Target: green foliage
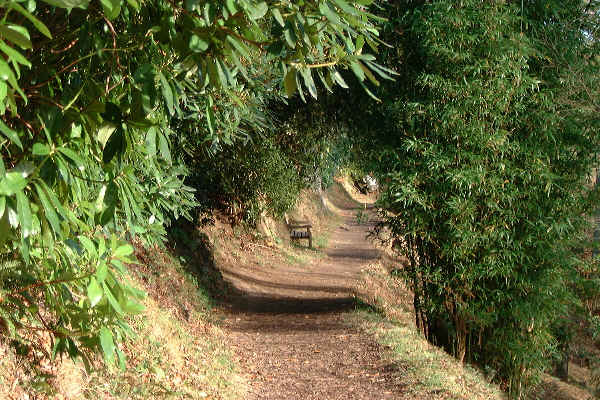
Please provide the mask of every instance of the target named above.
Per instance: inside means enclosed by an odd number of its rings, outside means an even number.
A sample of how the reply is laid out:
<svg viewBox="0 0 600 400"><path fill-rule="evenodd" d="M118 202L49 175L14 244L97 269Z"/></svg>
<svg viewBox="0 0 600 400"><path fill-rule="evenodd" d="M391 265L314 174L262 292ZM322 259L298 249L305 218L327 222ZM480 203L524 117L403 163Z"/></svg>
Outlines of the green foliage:
<svg viewBox="0 0 600 400"><path fill-rule="evenodd" d="M438 1L415 6L413 2L399 2L394 28L403 32L398 53L407 65L390 95L385 112L394 119L394 128L383 122L378 128L390 130L388 145L381 150L381 170L387 170L387 185L381 203L389 212L385 224L407 244L402 248L411 262L405 276L414 291L417 322L430 340L445 346L460 359L470 359L499 372L514 397L520 396L537 371L544 369L555 342L550 328L554 320L565 315L571 297L566 284L583 261L575 252L585 238L586 216L591 212L598 196L588 180L600 143L597 133L597 95L584 89L598 78L596 43L590 40L598 23L582 2L548 4L541 15L537 2L526 3L525 17L519 9L506 2Z"/></svg>
<svg viewBox="0 0 600 400"><path fill-rule="evenodd" d="M270 138L263 137L245 144L238 143L225 147L215 155L208 155L193 166L194 175L190 177L194 185L198 190L198 195L202 203L225 210L236 222L242 220L252 225L258 221L263 213L269 213L276 216L281 216L295 205L297 197L304 185L296 167L280 148Z"/></svg>
<svg viewBox="0 0 600 400"><path fill-rule="evenodd" d="M327 87L346 84L338 71L353 70L361 82L382 73L367 50L378 51L377 18L366 10L371 0L310 2L238 0L218 1L126 0L69 0L21 1L9 0L0 5L4 14L0 26L0 208L0 326L8 325L10 336L24 341L37 331L51 336L55 353L81 354L83 349L102 350L106 362L124 362L116 344L127 334L126 316L139 311L137 292L127 285L125 263L134 261L125 241L135 238L147 243L160 243L171 220L189 216L196 203L192 189L184 183L192 157L186 149L207 147L213 152L239 138L246 139L269 124L263 113L265 100L281 93L317 96L317 80ZM286 165L275 151L267 151L261 162L267 165ZM274 210L286 208L290 196L273 205ZM268 183L264 191L272 190L274 183Z"/></svg>
<svg viewBox="0 0 600 400"><path fill-rule="evenodd" d="M267 104L257 104L254 110L235 122L237 133L244 131L253 138L217 145L194 141L191 134L181 146L185 152L186 162L192 172L188 182L197 192L197 197L202 205L226 211L236 221L243 220L252 225L265 213L281 216L295 205L297 197L301 190L308 187L328 187L333 181L333 177L349 159L351 142L342 123L331 124L322 109L320 103L312 102L290 101L285 104L276 96L265 94L259 98L268 100ZM220 120L226 121L238 108L220 103L228 110Z"/></svg>
<svg viewBox="0 0 600 400"><path fill-rule="evenodd" d="M276 140L287 155L297 167L300 175L307 185L317 188L325 188L333 184L333 177L345 166L352 161L352 150L353 142L348 134L349 130L345 120L339 117L331 108L330 102L335 102L336 96L332 95L318 102L314 101L303 103L297 101L275 108L275 113L281 124Z"/></svg>

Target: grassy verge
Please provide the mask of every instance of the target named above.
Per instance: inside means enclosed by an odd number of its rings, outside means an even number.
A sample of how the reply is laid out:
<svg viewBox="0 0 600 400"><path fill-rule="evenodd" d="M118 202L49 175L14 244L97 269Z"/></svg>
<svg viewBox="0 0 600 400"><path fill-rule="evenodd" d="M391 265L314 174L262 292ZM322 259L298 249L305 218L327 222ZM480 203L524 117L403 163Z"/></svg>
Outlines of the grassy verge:
<svg viewBox="0 0 600 400"><path fill-rule="evenodd" d="M374 337L386 350L383 355L394 367L398 372L398 378L406 398L434 400L451 399L469 400L502 399L506 397L497 385L490 384L482 372L469 366L460 364L442 349L432 345L419 333L414 324L414 315L412 305L412 294L405 287L400 279L391 275L393 268L401 265L402 261L384 254L381 260L364 268L357 296L360 303L365 304L349 317L352 325L357 326Z"/></svg>
<svg viewBox="0 0 600 400"><path fill-rule="evenodd" d="M488 383L482 373L470 367L461 365L456 360L440 349L428 343L413 327L392 322L379 313L362 309L351 316L353 322L369 333L382 345L387 349L385 356L394 366L397 370L402 383L404 396L417 399L426 398L430 400L447 399L474 400L501 399L505 398L503 393L494 385Z"/></svg>
<svg viewBox="0 0 600 400"><path fill-rule="evenodd" d="M198 284L198 279L169 254L155 249L149 251L138 247L137 254L142 263L131 267L132 276L137 286L149 293L145 303L145 312L129 321L136 335L120 346L128 360L125 371L115 367L104 368L98 357L93 372L87 372L81 362L74 362L67 359L54 361L28 353L18 355L8 342L0 343L0 399L120 399L229 399L244 398L245 384L238 374L237 367L226 343L226 337L219 327L211 321L212 300L203 286Z"/></svg>

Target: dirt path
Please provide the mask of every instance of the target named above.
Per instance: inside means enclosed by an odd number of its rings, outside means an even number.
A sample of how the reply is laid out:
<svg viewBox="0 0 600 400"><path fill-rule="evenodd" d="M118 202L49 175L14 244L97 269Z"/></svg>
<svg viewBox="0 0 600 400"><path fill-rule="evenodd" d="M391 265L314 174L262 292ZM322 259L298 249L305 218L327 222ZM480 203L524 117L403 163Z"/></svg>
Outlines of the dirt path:
<svg viewBox="0 0 600 400"><path fill-rule="evenodd" d="M225 327L232 345L248 374L249 388L248 399L279 399L283 400L302 399L399 399L399 388L394 387L392 371L381 357L381 348L371 337L348 324L346 315L355 305L353 296L361 268L377 259L379 253L365 238L369 226L358 225L352 216L353 210L345 210L342 223L333 230L326 256L305 265L274 265L223 272L224 276L240 293L226 314Z"/></svg>

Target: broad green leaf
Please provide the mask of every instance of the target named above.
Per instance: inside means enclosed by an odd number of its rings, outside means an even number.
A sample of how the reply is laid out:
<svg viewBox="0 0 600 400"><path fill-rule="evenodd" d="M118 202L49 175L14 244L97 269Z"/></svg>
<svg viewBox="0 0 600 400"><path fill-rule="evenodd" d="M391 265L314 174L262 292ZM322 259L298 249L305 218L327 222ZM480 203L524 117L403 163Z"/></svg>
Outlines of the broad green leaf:
<svg viewBox="0 0 600 400"><path fill-rule="evenodd" d="M227 41L230 42L239 53L248 60L252 59L245 45L241 43L235 38L233 36L229 35L228 37L227 35Z"/></svg>
<svg viewBox="0 0 600 400"><path fill-rule="evenodd" d="M332 74L334 80L337 84L343 88L347 89L349 88L339 72L340 71L334 71Z"/></svg>
<svg viewBox="0 0 600 400"><path fill-rule="evenodd" d="M4 100L7 98L8 94L8 86L4 81L0 81L0 115L3 115L6 109L7 104Z"/></svg>
<svg viewBox="0 0 600 400"><path fill-rule="evenodd" d="M356 43L355 46L357 53L362 51L363 45L364 47L365 40L363 35L359 35L356 39Z"/></svg>
<svg viewBox="0 0 600 400"><path fill-rule="evenodd" d="M209 43L203 39L196 35L192 35L190 38L189 43L189 48L194 52L200 53L206 51L209 47Z"/></svg>
<svg viewBox="0 0 600 400"><path fill-rule="evenodd" d="M8 73L7 80L11 87L18 93L19 93L26 105L28 101L28 99L27 95L23 92L23 91L16 79L15 75L9 67L10 73ZM4 63L5 65L5 62L0 59L0 64ZM13 94L9 92L8 95L9 95Z"/></svg>
<svg viewBox="0 0 600 400"><path fill-rule="evenodd" d="M278 8L273 8L272 7L271 12L275 19L280 25L282 27L286 26L285 25L285 23L281 14Z"/></svg>
<svg viewBox="0 0 600 400"><path fill-rule="evenodd" d="M67 9L78 8L86 9L88 7L90 0L41 0L51 5L58 7ZM102 5L104 6L104 2L101 0Z"/></svg>
<svg viewBox="0 0 600 400"><path fill-rule="evenodd" d="M137 11L141 10L140 9L140 6L137 0L127 0L127 3Z"/></svg>
<svg viewBox="0 0 600 400"><path fill-rule="evenodd" d="M246 80L250 80L247 70L242 64L239 58L236 53L232 51L232 53L231 58L238 69L242 74Z"/></svg>
<svg viewBox="0 0 600 400"><path fill-rule="evenodd" d="M128 285L123 285L124 289L132 296L138 299L142 300L146 298L147 297L147 293L145 291L138 289L135 287Z"/></svg>
<svg viewBox="0 0 600 400"><path fill-rule="evenodd" d="M122 0L100 0L103 10L107 18L111 20L117 18L120 13ZM54 1L56 0L51 0Z"/></svg>
<svg viewBox="0 0 600 400"><path fill-rule="evenodd" d="M361 68L367 77L374 85L378 86L381 84L380 83L373 74L365 65L360 62L358 62Z"/></svg>
<svg viewBox="0 0 600 400"><path fill-rule="evenodd" d="M17 2L11 2L10 7L17 11L27 18L35 27L39 31L48 38L52 40L52 36L46 25L45 25ZM85 0L88 2L90 0Z"/></svg>
<svg viewBox="0 0 600 400"><path fill-rule="evenodd" d="M5 204L4 209L4 211L2 216L0 216L0 249L9 238L9 234L11 229L11 225L9 219L9 214L8 210ZM4 199L4 197L0 197L2 199Z"/></svg>
<svg viewBox="0 0 600 400"><path fill-rule="evenodd" d="M248 5L249 9L249 18L252 20L257 20L265 16L269 9L267 3L263 1L264 2L262 2L258 4L250 4Z"/></svg>
<svg viewBox="0 0 600 400"><path fill-rule="evenodd" d="M329 5L325 2L321 2L319 5L319 10L321 13L323 15L331 22L336 25L340 25L341 23L340 19L337 13L329 7Z"/></svg>
<svg viewBox="0 0 600 400"><path fill-rule="evenodd" d="M101 262L97 269L95 274L96 278L100 284L102 284L106 278L108 274L108 267L106 263L101 261Z"/></svg>
<svg viewBox="0 0 600 400"><path fill-rule="evenodd" d="M89 284L87 288L87 295L90 302L90 306L93 308L100 302L103 296L103 291L97 281L95 277L92 277Z"/></svg>
<svg viewBox="0 0 600 400"><path fill-rule="evenodd" d="M96 247L92 240L85 236L79 236L79 240L89 255L93 258L99 257L98 256L96 248Z"/></svg>
<svg viewBox="0 0 600 400"><path fill-rule="evenodd" d="M333 81L331 81L326 77L324 75L321 69L320 68L317 72L320 79L323 84L327 90L328 92L333 93L332 87Z"/></svg>
<svg viewBox="0 0 600 400"><path fill-rule="evenodd" d="M24 49L28 49L32 48L32 44L30 40L28 32L24 28L13 25L6 25L0 24L0 38L6 40L15 44Z"/></svg>
<svg viewBox="0 0 600 400"><path fill-rule="evenodd" d="M104 294L107 298L110 304L115 311L119 314L124 314L124 313L118 301L117 301L108 285L104 282L103 281L102 286L104 290Z"/></svg>
<svg viewBox="0 0 600 400"><path fill-rule="evenodd" d="M157 133L156 127L153 126L148 129L146 136L145 142L146 148L148 152L151 156L155 156L157 151L156 143L156 139Z"/></svg>
<svg viewBox="0 0 600 400"><path fill-rule="evenodd" d="M10 80L12 76L14 79L14 74L11 68L10 67L4 60L0 59L0 79L6 81Z"/></svg>
<svg viewBox="0 0 600 400"><path fill-rule="evenodd" d="M105 227L112 222L115 216L116 205L108 205L102 212L99 219L99 225Z"/></svg>
<svg viewBox="0 0 600 400"><path fill-rule="evenodd" d="M114 250L113 256L119 258L125 257L130 255L133 254L134 250L132 246L128 244L127 245L123 245Z"/></svg>
<svg viewBox="0 0 600 400"><path fill-rule="evenodd" d="M352 15L356 16L360 15L359 11L354 7L350 5L344 0L333 0L334 3L344 11Z"/></svg>
<svg viewBox="0 0 600 400"><path fill-rule="evenodd" d="M77 166L79 168L84 168L85 164L84 160L81 157L81 156L74 151L68 148L64 147L59 147L57 150L64 155L74 162Z"/></svg>
<svg viewBox="0 0 600 400"><path fill-rule="evenodd" d="M0 40L0 50L1 50L9 57L9 61L13 61L19 63L28 67L31 67L31 63L19 52L6 44L4 41Z"/></svg>
<svg viewBox="0 0 600 400"><path fill-rule="evenodd" d="M37 180L39 181L35 185L39 185L49 199L57 213L65 219L67 219L68 215L67 210L63 207L55 193L41 180Z"/></svg>
<svg viewBox="0 0 600 400"><path fill-rule="evenodd" d="M210 80L210 84L216 88L221 88L222 84L219 75L215 61L212 57L209 57L206 61L206 67Z"/></svg>
<svg viewBox="0 0 600 400"><path fill-rule="evenodd" d="M106 164L110 163L114 158L115 156L119 156L119 158L125 153L126 149L126 145L124 135L124 131L120 125L116 130L110 137L103 151L103 162Z"/></svg>
<svg viewBox="0 0 600 400"><path fill-rule="evenodd" d="M290 98L293 96L297 89L296 78L296 70L292 67L287 73L284 80L284 86L286 93L287 97Z"/></svg>
<svg viewBox="0 0 600 400"><path fill-rule="evenodd" d="M122 274L124 274L126 273L126 269L124 263L121 261L117 259L111 259L111 264L116 267L118 271Z"/></svg>
<svg viewBox="0 0 600 400"><path fill-rule="evenodd" d="M298 90L298 93L302 101L306 103L306 99L304 93L300 80L301 74L295 74L297 90Z"/></svg>
<svg viewBox="0 0 600 400"><path fill-rule="evenodd" d="M236 6L236 1L234 0L226 0L226 6L228 10L231 14L233 14L237 13L238 10Z"/></svg>
<svg viewBox="0 0 600 400"><path fill-rule="evenodd" d="M125 372L126 370L127 365L126 364L126 357L124 353L117 347L115 349L117 355L119 368L122 372Z"/></svg>
<svg viewBox="0 0 600 400"><path fill-rule="evenodd" d="M393 81L394 79L392 75L398 75L398 73L390 69L384 67L373 62L367 61L366 60L366 64L381 77L384 79L391 80Z"/></svg>
<svg viewBox="0 0 600 400"><path fill-rule="evenodd" d="M101 237L98 237L98 257L99 255L102 259L104 256L105 251L106 253L106 241L103 236L99 236Z"/></svg>
<svg viewBox="0 0 600 400"><path fill-rule="evenodd" d="M29 161L22 161L10 171L21 174L23 178L27 178L28 177L32 174L35 169L35 164Z"/></svg>
<svg viewBox="0 0 600 400"><path fill-rule="evenodd" d="M108 364L112 364L115 360L114 355L116 346L115 348L112 332L106 327L102 327L99 332L100 345L103 351L105 362Z"/></svg>
<svg viewBox="0 0 600 400"><path fill-rule="evenodd" d="M50 147L46 144L39 143L35 143L32 148L32 153L33 155L42 156L46 156L50 154Z"/></svg>
<svg viewBox="0 0 600 400"><path fill-rule="evenodd" d="M314 80L312 76L312 73L310 68L304 68L301 70L301 74L303 78L304 82L313 98L317 99L317 91L316 86Z"/></svg>
<svg viewBox="0 0 600 400"><path fill-rule="evenodd" d="M22 173L18 172L8 172L3 179L0 180L0 195L7 196L12 196L16 193L22 191L27 185L27 180Z"/></svg>
<svg viewBox="0 0 600 400"><path fill-rule="evenodd" d="M207 126L208 124L209 132L214 136L215 134L215 119L214 114L212 109L207 104L206 108Z"/></svg>
<svg viewBox="0 0 600 400"><path fill-rule="evenodd" d="M128 299L123 306L123 308L124 312L131 315L135 315L143 313L145 309L145 307L141 304L135 301L131 300Z"/></svg>
<svg viewBox="0 0 600 400"><path fill-rule="evenodd" d="M98 131L97 137L100 144L101 144L103 149L104 149L113 132L117 129L116 125L110 122L107 123L103 125L102 125Z"/></svg>
<svg viewBox="0 0 600 400"><path fill-rule="evenodd" d="M288 24L286 29L284 29L284 37L289 47L293 49L296 47L297 36L296 36L294 28L289 24Z"/></svg>
<svg viewBox="0 0 600 400"><path fill-rule="evenodd" d="M18 133L13 130L6 125L1 119L0 122L0 132L2 132L10 141L16 145L22 150L23 148L21 141L20 141Z"/></svg>
<svg viewBox="0 0 600 400"><path fill-rule="evenodd" d="M107 185L105 183L100 189L98 196L95 202L95 211L98 212L102 211L104 207L104 200L106 193L107 189Z"/></svg>
<svg viewBox="0 0 600 400"><path fill-rule="evenodd" d="M6 205L6 199L4 196L0 196L0 217L1 219L4 214Z"/></svg>
<svg viewBox="0 0 600 400"><path fill-rule="evenodd" d="M220 59L216 59L215 62L217 73L222 86L227 88L228 86L229 88L230 80L230 75L226 67Z"/></svg>
<svg viewBox="0 0 600 400"><path fill-rule="evenodd" d="M362 68L360 63L356 61L355 61L351 63L350 66L355 75L361 82L364 81L365 77L365 74Z"/></svg>

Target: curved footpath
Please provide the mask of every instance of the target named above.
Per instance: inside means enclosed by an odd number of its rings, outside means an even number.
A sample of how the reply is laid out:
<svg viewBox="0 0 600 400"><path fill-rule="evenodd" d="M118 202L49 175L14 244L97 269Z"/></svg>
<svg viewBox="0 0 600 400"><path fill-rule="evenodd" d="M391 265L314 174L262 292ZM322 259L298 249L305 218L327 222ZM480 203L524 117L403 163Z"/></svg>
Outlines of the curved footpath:
<svg viewBox="0 0 600 400"><path fill-rule="evenodd" d="M355 306L353 295L363 266L378 260L379 252L365 239L369 226L357 224L351 210L345 210L343 223L334 230L325 257L304 265L275 265L248 271L223 271L223 275L239 293L226 313L225 328L231 345L245 370L249 384L247 399L291 400L296 399L317 399L321 400L340 399L400 399L401 389L395 385L393 371L381 357L382 350L372 337L349 325L347 315Z"/></svg>

